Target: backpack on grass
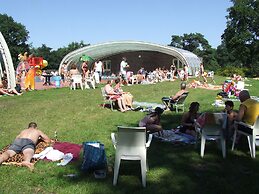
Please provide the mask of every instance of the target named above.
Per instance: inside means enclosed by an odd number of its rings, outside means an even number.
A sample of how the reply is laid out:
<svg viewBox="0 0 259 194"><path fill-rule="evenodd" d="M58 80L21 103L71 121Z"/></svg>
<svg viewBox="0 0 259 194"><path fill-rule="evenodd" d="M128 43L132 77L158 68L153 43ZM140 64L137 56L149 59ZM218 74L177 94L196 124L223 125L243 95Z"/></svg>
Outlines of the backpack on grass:
<svg viewBox="0 0 259 194"><path fill-rule="evenodd" d="M81 168L82 171L88 172L100 170L106 170L107 166L107 161L104 146L102 143L96 141L94 142L84 142L83 145L83 160Z"/></svg>

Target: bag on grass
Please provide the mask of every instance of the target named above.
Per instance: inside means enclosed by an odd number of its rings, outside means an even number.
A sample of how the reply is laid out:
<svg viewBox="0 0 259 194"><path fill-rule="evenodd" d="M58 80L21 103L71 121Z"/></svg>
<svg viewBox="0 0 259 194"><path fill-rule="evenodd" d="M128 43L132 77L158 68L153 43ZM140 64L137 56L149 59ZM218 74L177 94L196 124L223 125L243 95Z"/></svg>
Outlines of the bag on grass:
<svg viewBox="0 0 259 194"><path fill-rule="evenodd" d="M84 142L83 145L83 162L81 168L84 171L93 171L105 169L107 168L107 161L105 152L104 145L99 142Z"/></svg>

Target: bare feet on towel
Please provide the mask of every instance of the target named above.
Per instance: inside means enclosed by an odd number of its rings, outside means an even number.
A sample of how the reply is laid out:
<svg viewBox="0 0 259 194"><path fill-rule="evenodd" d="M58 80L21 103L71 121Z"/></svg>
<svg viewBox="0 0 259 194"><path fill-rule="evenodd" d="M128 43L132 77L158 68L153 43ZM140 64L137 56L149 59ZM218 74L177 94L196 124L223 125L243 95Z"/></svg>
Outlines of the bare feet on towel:
<svg viewBox="0 0 259 194"><path fill-rule="evenodd" d="M29 162L23 161L22 164L22 166L28 167L30 170L31 171L35 170L34 169L34 164Z"/></svg>

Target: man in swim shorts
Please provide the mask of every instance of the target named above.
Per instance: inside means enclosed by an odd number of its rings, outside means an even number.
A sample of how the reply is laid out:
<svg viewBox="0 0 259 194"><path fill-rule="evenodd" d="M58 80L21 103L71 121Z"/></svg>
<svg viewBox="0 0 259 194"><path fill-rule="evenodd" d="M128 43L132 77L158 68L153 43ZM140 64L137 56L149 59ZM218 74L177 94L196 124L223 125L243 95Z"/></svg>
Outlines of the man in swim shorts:
<svg viewBox="0 0 259 194"><path fill-rule="evenodd" d="M34 169L34 164L30 162L34 154L36 145L39 139L41 139L46 142L49 143L51 142L50 138L45 134L41 131L37 129L37 124L34 122L30 122L32 123L29 123L28 129L23 130L16 138L7 151L0 155L0 164L7 160L9 158L14 156L15 154L22 153L24 154L24 161L22 162L22 166L25 166L32 170Z"/></svg>

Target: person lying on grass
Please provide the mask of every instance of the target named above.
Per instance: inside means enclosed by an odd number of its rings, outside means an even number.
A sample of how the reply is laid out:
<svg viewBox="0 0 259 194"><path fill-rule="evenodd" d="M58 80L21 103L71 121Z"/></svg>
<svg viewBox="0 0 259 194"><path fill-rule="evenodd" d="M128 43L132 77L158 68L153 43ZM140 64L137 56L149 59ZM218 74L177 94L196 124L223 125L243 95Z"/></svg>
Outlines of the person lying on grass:
<svg viewBox="0 0 259 194"><path fill-rule="evenodd" d="M17 93L16 89L8 89L4 88L4 86L1 82L0 85L0 95L3 95L14 96L14 94L19 95L19 96L23 94L18 92Z"/></svg>
<svg viewBox="0 0 259 194"><path fill-rule="evenodd" d="M38 141L40 139L47 143L49 143L53 141L45 134L41 131L37 129L37 125L35 122L31 122L30 124L29 122L28 128L20 132L20 133L16 138L7 151L0 155L0 164L1 164L9 158L14 156L16 154L22 152L24 155L24 160L21 165L27 167L32 171L34 168L34 164L30 162L35 152L35 148Z"/></svg>

